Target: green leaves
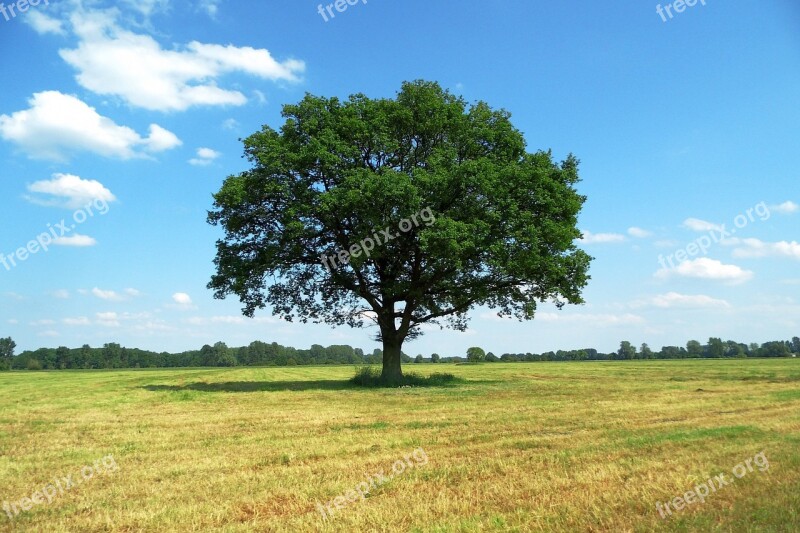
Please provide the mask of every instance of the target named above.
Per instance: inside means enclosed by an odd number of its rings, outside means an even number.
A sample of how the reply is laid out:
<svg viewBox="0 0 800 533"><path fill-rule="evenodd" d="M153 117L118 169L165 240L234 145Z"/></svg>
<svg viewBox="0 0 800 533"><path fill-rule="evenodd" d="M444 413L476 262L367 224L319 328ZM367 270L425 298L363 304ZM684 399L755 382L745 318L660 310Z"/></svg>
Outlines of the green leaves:
<svg viewBox="0 0 800 533"><path fill-rule="evenodd" d="M233 293L240 298L248 315L269 304L283 318L362 326L368 315L380 325L381 333L402 339L419 334L419 325L445 319L452 328L465 329L467 312L476 305L490 305L504 314L531 319L539 301L580 304L591 258L575 247L577 216L586 198L577 193L578 160L571 156L559 164L549 152L526 153L523 135L511 124L509 113L481 102L471 105L430 82L405 83L396 99L372 99L360 94L343 101L307 95L299 104L284 106L285 123L278 132L266 126L243 142L253 169L228 179L217 194L208 222L222 226L226 237L217 243L216 273L209 284L219 299ZM335 255L387 227L395 236L338 269L327 270L320 257ZM429 207L436 221L398 232L400 223Z"/></svg>

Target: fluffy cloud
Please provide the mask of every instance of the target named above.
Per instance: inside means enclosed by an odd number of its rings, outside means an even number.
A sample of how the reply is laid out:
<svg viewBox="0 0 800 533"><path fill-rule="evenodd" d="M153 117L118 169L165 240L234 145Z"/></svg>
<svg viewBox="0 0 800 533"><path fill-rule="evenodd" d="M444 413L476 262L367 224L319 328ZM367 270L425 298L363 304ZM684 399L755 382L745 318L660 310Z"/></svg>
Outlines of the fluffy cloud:
<svg viewBox="0 0 800 533"><path fill-rule="evenodd" d="M92 237L76 233L70 236L64 237L59 237L53 240L53 244L58 246L79 247L90 247L96 245L97 241Z"/></svg>
<svg viewBox="0 0 800 533"><path fill-rule="evenodd" d="M177 304L183 306L188 306L192 305L192 299L188 294L179 292L172 295L172 300Z"/></svg>
<svg viewBox="0 0 800 533"><path fill-rule="evenodd" d="M91 325L91 321L87 317L83 317L70 318L66 318L62 321L65 325L72 326L87 326Z"/></svg>
<svg viewBox="0 0 800 533"><path fill-rule="evenodd" d="M66 33L62 21L48 16L40 11L35 11L31 10L24 18L25 22L31 26L38 34L52 34L63 35Z"/></svg>
<svg viewBox="0 0 800 533"><path fill-rule="evenodd" d="M731 306L727 301L713 298L706 295L686 295L675 292L670 292L665 294L656 296L646 302L648 304L660 308L727 308Z"/></svg>
<svg viewBox="0 0 800 533"><path fill-rule="evenodd" d="M752 238L740 239L737 238L733 239L726 239L722 244L737 246L733 251L733 256L740 258L783 257L791 258L800 260L800 244L796 241L765 242L758 239Z"/></svg>
<svg viewBox="0 0 800 533"><path fill-rule="evenodd" d="M197 157L189 160L189 163L196 166L204 166L208 165L216 159L222 154L212 149L208 148L199 148L196 153Z"/></svg>
<svg viewBox="0 0 800 533"><path fill-rule="evenodd" d="M785 203L770 206L769 209L774 212L781 214L792 214L800 211L800 205L790 201L783 202Z"/></svg>
<svg viewBox="0 0 800 533"><path fill-rule="evenodd" d="M586 230L581 233L583 233L583 238L579 239L579 242L586 244L592 244L615 243L625 241L625 236L620 234L610 233L602 233L594 234Z"/></svg>
<svg viewBox="0 0 800 533"><path fill-rule="evenodd" d="M101 326L108 327L120 327L119 316L116 312L103 312L96 314L96 323Z"/></svg>
<svg viewBox="0 0 800 533"><path fill-rule="evenodd" d="M161 111L183 111L193 106L208 105L243 105L248 100L240 91L220 88L217 79L228 73L242 73L273 81L296 81L305 68L304 63L296 60L276 61L266 49L202 43L194 41L180 49L162 49L161 45L149 35L137 34L118 27L114 11L77 13L72 16L71 22L79 43L76 49L62 49L59 55L78 72L76 79L81 86L98 94L118 96L132 106Z"/></svg>
<svg viewBox="0 0 800 533"><path fill-rule="evenodd" d="M109 300L114 301L123 299L119 294L112 290L103 290L96 287L92 289L91 293L98 298L105 300Z"/></svg>
<svg viewBox="0 0 800 533"><path fill-rule="evenodd" d="M27 186L29 192L43 196L29 196L29 200L37 204L64 207L70 209L79 209L96 200L100 200L109 203L115 201L116 197L101 183L95 180L86 180L74 175L57 173L52 175L52 179L35 182Z"/></svg>
<svg viewBox="0 0 800 533"><path fill-rule="evenodd" d="M646 238L652 236L652 232L636 227L632 227L627 230L629 236L637 238Z"/></svg>
<svg viewBox="0 0 800 533"><path fill-rule="evenodd" d="M718 224L716 224L703 220L695 218L688 218L683 222L683 226L691 230L700 232L713 231L720 231L722 227Z"/></svg>
<svg viewBox="0 0 800 533"><path fill-rule="evenodd" d="M656 272L655 276L659 278L668 278L674 276L702 279L725 281L736 284L750 280L753 276L753 272L743 269L737 265L725 264L717 260L703 257L692 260L688 260L681 263L676 268L663 268Z"/></svg>
<svg viewBox="0 0 800 533"><path fill-rule="evenodd" d="M57 91L47 91L34 94L29 101L31 108L8 115L0 115L0 138L16 143L29 157L62 160L70 153L84 151L104 156L125 159L140 157L170 149L180 145L181 141L172 133L155 124L150 124L148 137L143 137L130 128L118 125L108 118L98 114L96 110L74 96L63 94Z"/></svg>
<svg viewBox="0 0 800 533"><path fill-rule="evenodd" d="M636 325L643 324L645 321L642 317L634 314L600 314L578 313L548 312L536 313L536 320L551 322L576 323L588 326L601 327L627 325Z"/></svg>

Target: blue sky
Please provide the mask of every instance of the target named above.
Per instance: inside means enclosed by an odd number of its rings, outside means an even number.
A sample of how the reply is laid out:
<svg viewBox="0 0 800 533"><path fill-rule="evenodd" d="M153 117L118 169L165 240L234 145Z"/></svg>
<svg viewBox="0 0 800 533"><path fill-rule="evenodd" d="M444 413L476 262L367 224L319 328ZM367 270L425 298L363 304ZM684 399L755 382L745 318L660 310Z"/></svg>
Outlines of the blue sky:
<svg viewBox="0 0 800 533"><path fill-rule="evenodd" d="M225 177L247 169L239 140L265 125L280 126L280 105L299 101L305 92L332 97L362 92L374 97L392 97L404 80L433 79L470 101L482 100L510 111L532 150L551 149L559 159L573 152L582 162L580 191L589 197L580 221L584 248L595 257L584 305L558 311L544 304L533 323L497 319L489 309L475 309L468 332L431 330L404 348L407 353L460 355L475 344L497 353L586 348L613 351L622 339L658 347L714 336L756 343L800 335L799 153L800 140L800 6L793 0L757 4L743 0L707 0L663 20L652 2L440 2L369 0L323 18L316 1L260 2L146 0L110 2L43 1L0 21L3 90L0 102L0 250L9 268L0 263L0 336L12 335L21 349L114 342L159 351L193 349L219 340L238 346L256 339L299 347L348 343L371 351L373 331L284 323L265 311L252 320L243 318L236 298L218 302L207 288L219 230L205 224L206 211ZM15 252L48 231L60 239L22 259Z"/></svg>

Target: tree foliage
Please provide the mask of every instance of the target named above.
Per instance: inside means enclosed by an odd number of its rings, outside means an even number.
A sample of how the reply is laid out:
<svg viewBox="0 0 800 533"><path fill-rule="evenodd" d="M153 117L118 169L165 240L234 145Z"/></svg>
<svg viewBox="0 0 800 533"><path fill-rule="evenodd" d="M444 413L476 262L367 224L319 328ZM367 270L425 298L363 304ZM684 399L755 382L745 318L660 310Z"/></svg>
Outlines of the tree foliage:
<svg viewBox="0 0 800 533"><path fill-rule="evenodd" d="M467 360L471 362L480 362L484 360L486 356L485 352L482 348L478 347L470 347L467 351Z"/></svg>
<svg viewBox="0 0 800 533"><path fill-rule="evenodd" d="M253 168L227 179L217 194L208 222L223 227L225 235L217 244L216 272L209 284L217 298L238 295L247 317L268 305L282 318L358 327L374 319L383 345L383 377L392 382L402 378L401 349L404 340L419 336L425 322L464 331L470 309L485 304L503 315L532 320L539 301L580 304L591 258L573 244L581 235L575 224L585 198L577 193L578 160L571 156L558 164L549 152L527 153L523 135L512 125L509 113L480 102L471 105L432 82L405 83L395 99L371 99L360 93L345 101L308 95L299 104L283 106L284 125L278 131L268 126L244 140L245 154ZM339 256L386 229L391 236L367 253L353 254L339 268L326 268L320 259ZM436 222L396 232L403 222L428 209Z"/></svg>
<svg viewBox="0 0 800 533"><path fill-rule="evenodd" d="M0 338L0 370L7 370L11 368L12 359L14 356L14 351L16 347L16 344L10 336L5 338Z"/></svg>

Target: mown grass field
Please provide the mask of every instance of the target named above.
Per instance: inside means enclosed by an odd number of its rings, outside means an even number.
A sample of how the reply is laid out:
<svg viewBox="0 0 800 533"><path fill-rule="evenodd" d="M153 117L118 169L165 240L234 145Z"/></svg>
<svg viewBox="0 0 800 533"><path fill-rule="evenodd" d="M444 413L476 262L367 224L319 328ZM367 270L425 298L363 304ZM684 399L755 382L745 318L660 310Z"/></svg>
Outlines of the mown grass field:
<svg viewBox="0 0 800 533"><path fill-rule="evenodd" d="M28 497L55 478L76 472L111 454L119 469L94 477L12 519L0 513L0 531L651 531L800 531L800 360L680 361L455 365L406 365L406 371L449 371L467 382L448 387L367 390L351 388L346 382L355 370L349 367L319 367L113 371L77 371L0 374L0 504ZM750 473L664 521L654 505L679 496L702 481L724 472L730 481L732 468L763 450L770 469ZM428 464L416 464L324 520L315 503L327 503L421 447Z"/></svg>

